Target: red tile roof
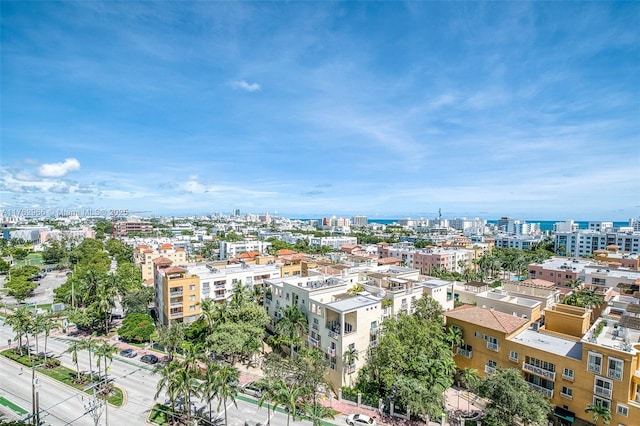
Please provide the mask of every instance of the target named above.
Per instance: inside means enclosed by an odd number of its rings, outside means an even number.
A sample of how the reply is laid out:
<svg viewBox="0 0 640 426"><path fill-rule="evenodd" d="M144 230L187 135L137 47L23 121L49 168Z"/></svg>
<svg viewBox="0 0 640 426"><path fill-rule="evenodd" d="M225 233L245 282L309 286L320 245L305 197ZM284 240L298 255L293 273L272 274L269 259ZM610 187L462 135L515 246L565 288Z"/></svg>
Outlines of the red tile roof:
<svg viewBox="0 0 640 426"><path fill-rule="evenodd" d="M378 259L378 265L397 264L403 263L402 262L402 260L397 258L391 257L388 257L384 258Z"/></svg>
<svg viewBox="0 0 640 426"><path fill-rule="evenodd" d="M171 249L174 247L171 244L167 243L164 244L162 244L159 248L160 250Z"/></svg>
<svg viewBox="0 0 640 426"><path fill-rule="evenodd" d="M176 266L172 266L166 269L165 268L165 273L168 274L184 273L187 272L186 269Z"/></svg>
<svg viewBox="0 0 640 426"><path fill-rule="evenodd" d="M287 249L281 249L276 252L277 255L289 255L296 254L297 252L293 250Z"/></svg>
<svg viewBox="0 0 640 426"><path fill-rule="evenodd" d="M509 334L519 329L530 322L529 320L521 317L500 312L490 309L486 309L468 305L464 305L452 310L444 313L445 317L456 319L470 323L479 325L479 326Z"/></svg>
<svg viewBox="0 0 640 426"><path fill-rule="evenodd" d="M170 259L161 256L153 260L154 265L164 265L171 264L173 263Z"/></svg>
<svg viewBox="0 0 640 426"><path fill-rule="evenodd" d="M517 284L522 285L530 287L543 288L555 288L555 283L545 280L535 278L537 279L527 279L521 282L515 284Z"/></svg>

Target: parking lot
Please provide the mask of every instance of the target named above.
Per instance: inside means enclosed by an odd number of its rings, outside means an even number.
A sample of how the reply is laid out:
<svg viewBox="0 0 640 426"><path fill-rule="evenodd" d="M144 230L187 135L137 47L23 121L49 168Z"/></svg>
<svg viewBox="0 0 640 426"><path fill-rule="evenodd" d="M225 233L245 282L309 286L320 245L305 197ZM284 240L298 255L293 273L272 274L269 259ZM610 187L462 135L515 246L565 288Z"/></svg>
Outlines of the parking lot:
<svg viewBox="0 0 640 426"><path fill-rule="evenodd" d="M32 303L36 305L50 304L53 303L54 295L53 290L66 282L67 278L66 273L69 271L61 271L51 270L51 272L46 272L46 275L42 278L38 280L34 280L36 287L31 297L28 297L25 301L25 303ZM4 303L10 306L15 304L18 302L12 297L5 294L2 295ZM8 278L5 274L0 277L0 288L4 287L5 280Z"/></svg>

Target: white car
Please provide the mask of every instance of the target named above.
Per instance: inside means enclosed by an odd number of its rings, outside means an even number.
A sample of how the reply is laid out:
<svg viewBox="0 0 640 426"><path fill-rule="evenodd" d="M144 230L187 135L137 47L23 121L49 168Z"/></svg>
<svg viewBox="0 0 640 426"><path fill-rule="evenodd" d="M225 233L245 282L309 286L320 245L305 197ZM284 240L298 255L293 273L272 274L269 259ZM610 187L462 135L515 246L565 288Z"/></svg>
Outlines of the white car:
<svg viewBox="0 0 640 426"><path fill-rule="evenodd" d="M373 418L367 415L361 414L352 414L347 417L346 422L348 424L351 426L375 426L377 422Z"/></svg>

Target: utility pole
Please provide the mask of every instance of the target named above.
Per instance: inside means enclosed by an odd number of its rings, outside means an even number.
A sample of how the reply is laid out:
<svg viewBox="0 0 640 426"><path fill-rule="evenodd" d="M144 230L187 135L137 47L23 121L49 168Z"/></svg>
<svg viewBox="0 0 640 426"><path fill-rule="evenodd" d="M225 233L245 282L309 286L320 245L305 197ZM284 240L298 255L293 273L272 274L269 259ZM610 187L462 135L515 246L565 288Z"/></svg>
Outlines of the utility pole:
<svg viewBox="0 0 640 426"><path fill-rule="evenodd" d="M32 422L34 426L38 426L40 424L39 403L39 393L37 392L38 380L35 373L36 369L35 361L32 361Z"/></svg>

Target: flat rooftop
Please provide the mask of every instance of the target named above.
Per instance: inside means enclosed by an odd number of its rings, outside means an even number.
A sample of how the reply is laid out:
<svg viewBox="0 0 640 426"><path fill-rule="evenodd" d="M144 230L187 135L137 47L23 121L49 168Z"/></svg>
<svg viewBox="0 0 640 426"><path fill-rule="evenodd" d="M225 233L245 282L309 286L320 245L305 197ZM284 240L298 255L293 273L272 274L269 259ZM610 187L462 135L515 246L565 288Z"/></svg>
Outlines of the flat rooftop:
<svg viewBox="0 0 640 426"><path fill-rule="evenodd" d="M563 356L578 360L582 359L582 342L546 334L542 332L534 331L533 329L529 328L516 335L511 340L515 341L525 346L541 350Z"/></svg>
<svg viewBox="0 0 640 426"><path fill-rule="evenodd" d="M345 313L353 311L359 309L363 307L375 305L379 304L381 299L370 296L359 295L347 299L339 300L334 302L328 303L325 306L330 309L337 312Z"/></svg>

